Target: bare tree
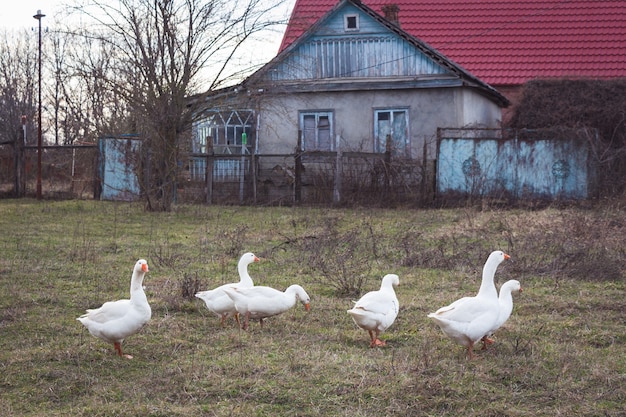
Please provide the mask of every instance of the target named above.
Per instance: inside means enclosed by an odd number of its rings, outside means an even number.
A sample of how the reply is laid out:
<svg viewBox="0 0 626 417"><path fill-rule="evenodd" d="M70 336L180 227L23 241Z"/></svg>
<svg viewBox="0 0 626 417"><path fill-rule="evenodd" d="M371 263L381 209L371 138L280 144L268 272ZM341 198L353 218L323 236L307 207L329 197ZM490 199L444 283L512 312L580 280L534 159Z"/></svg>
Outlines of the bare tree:
<svg viewBox="0 0 626 417"><path fill-rule="evenodd" d="M36 140L36 135L28 135L27 132L34 132L35 105L34 88L36 81L36 61L33 54L32 41L27 32L17 32L10 34L6 31L0 43L0 144L12 144L12 146L0 146L3 160L14 160L13 169L14 195L18 197L24 196L26 191L25 174L23 154L23 147L27 142L33 144Z"/></svg>
<svg viewBox="0 0 626 417"><path fill-rule="evenodd" d="M48 34L50 43L49 50L50 57L47 61L49 77L46 97L51 109L51 123L53 124L56 144L72 144L79 140L85 142L95 142L102 133L110 134L127 133L130 114L126 102L110 88L103 74L111 73L112 51L110 45L93 38L82 36L78 37L68 29L56 28L54 32Z"/></svg>
<svg viewBox="0 0 626 417"><path fill-rule="evenodd" d="M23 137L21 120L21 116L27 116L28 130L31 130L36 109L34 96L37 64L33 50L32 40L26 32L18 33L6 33L0 40L0 142L14 142Z"/></svg>
<svg viewBox="0 0 626 417"><path fill-rule="evenodd" d="M98 81L128 103L136 129L143 139L144 164L141 176L149 210L169 210L174 200L178 170L179 138L190 127L192 111L186 99L191 94L200 90L209 91L226 83L238 69L232 68L233 61L251 36L275 24L279 21L271 18L278 3L261 0L120 0L113 2L85 0L75 9L83 15L84 26L81 35L87 39L97 40L107 52L107 68L99 67ZM94 67L94 62L84 61L80 63L83 70ZM96 77L96 72L91 70L91 75Z"/></svg>

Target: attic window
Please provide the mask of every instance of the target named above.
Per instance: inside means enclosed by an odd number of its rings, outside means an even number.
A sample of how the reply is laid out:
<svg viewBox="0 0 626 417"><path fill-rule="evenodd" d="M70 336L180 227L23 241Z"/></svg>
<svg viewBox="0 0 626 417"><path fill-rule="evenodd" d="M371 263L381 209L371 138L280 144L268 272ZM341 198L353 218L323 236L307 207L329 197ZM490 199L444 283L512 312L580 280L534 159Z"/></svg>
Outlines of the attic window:
<svg viewBox="0 0 626 417"><path fill-rule="evenodd" d="M359 29L359 16L355 14L351 14L349 15L345 15L344 18L344 27L345 31L358 31Z"/></svg>

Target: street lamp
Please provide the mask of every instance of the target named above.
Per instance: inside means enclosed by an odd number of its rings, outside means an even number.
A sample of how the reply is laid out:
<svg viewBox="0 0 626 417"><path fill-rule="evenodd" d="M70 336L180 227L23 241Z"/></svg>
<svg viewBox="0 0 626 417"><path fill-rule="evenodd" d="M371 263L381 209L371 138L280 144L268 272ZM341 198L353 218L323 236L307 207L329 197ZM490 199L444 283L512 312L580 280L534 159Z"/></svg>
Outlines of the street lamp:
<svg viewBox="0 0 626 417"><path fill-rule="evenodd" d="M42 199L42 181L41 177L42 173L42 116L41 93L41 78L42 80L41 72L42 50L42 28L41 19L46 16L39 10L37 10L37 14L32 17L39 21L39 39L38 43L39 45L38 68L38 141L37 146L38 146L37 169L37 199Z"/></svg>

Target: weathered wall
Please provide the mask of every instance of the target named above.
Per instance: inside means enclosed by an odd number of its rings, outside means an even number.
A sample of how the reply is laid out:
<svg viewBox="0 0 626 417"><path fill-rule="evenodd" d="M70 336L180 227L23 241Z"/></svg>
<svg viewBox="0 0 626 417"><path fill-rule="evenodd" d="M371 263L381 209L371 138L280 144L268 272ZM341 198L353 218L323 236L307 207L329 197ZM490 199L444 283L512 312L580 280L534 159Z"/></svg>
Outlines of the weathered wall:
<svg viewBox="0 0 626 417"><path fill-rule="evenodd" d="M101 156L100 167L101 184L102 188L101 199L106 200L129 201L138 199L140 195L140 190L139 183L136 171L139 159L139 151L141 144L140 140L127 138L100 138L99 143Z"/></svg>
<svg viewBox="0 0 626 417"><path fill-rule="evenodd" d="M508 196L518 198L551 198L582 199L590 197L593 185L594 175L587 144L578 140L549 139L539 140L473 138L459 138L445 137L440 140L437 170L437 193L454 192L477 196Z"/></svg>
<svg viewBox="0 0 626 417"><path fill-rule="evenodd" d="M340 135L342 139L341 146L345 150L372 152L374 148L374 110L380 109L409 108L409 133L411 152L411 158L422 160L423 156L424 144L428 144L428 159L434 159L436 151L436 135L438 127L462 127L469 125L494 128L498 126L500 114L498 106L480 95L467 89L453 88L441 89L433 89L355 91L343 92L293 93L286 95L262 97L260 103L259 154L269 154L291 152L296 148L298 133L300 111L332 111L334 118L334 135Z"/></svg>

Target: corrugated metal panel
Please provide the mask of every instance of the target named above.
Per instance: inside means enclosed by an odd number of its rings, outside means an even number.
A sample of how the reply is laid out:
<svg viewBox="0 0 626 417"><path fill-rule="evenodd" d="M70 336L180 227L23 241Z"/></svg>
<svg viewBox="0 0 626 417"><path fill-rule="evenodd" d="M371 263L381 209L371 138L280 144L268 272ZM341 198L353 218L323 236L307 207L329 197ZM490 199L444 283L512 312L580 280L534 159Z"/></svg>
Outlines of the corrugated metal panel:
<svg viewBox="0 0 626 417"><path fill-rule="evenodd" d="M140 191L139 182L136 174L139 158L140 141L136 139L126 138L101 138L99 142L101 161L100 169L102 190L101 199L105 200L124 201L132 201L140 198Z"/></svg>
<svg viewBox="0 0 626 417"><path fill-rule="evenodd" d="M545 140L442 138L439 144L437 166L437 188L439 193L456 192L480 196L509 194L517 198L525 197L582 199L590 197L590 185L593 174L590 170L589 151L586 144L578 140Z"/></svg>

